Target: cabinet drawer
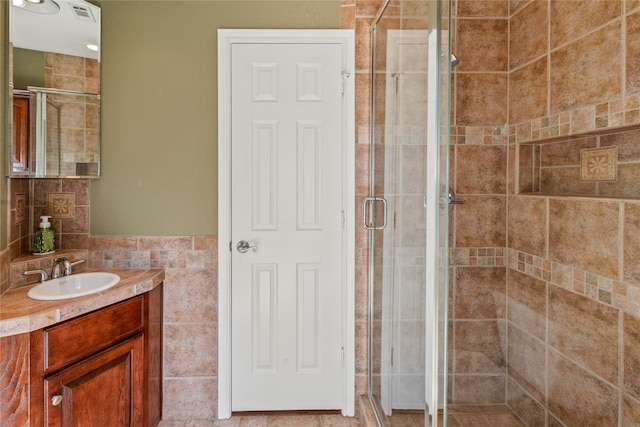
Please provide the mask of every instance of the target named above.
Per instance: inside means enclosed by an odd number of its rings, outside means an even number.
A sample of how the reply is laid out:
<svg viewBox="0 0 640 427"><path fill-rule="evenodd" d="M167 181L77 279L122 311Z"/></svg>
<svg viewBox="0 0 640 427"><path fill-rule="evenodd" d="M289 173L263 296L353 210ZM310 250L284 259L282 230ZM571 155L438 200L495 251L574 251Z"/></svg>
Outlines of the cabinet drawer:
<svg viewBox="0 0 640 427"><path fill-rule="evenodd" d="M124 339L143 329L143 297L139 296L52 327L44 330L44 368L46 372L54 371L107 347Z"/></svg>

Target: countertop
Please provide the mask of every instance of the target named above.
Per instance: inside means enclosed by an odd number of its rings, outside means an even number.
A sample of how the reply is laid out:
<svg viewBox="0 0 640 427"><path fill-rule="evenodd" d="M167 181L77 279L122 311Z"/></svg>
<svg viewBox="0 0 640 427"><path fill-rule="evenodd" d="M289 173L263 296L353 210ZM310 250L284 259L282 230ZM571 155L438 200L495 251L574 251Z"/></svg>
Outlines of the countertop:
<svg viewBox="0 0 640 427"><path fill-rule="evenodd" d="M27 292L35 285L25 285L12 288L0 296L0 337L15 335L29 332L49 326L124 300L149 291L164 281L165 273L163 269L88 269L83 272L96 271L104 271L114 273L120 276L120 281L114 286L104 291L86 296L63 300L47 301L34 300L26 296Z"/></svg>

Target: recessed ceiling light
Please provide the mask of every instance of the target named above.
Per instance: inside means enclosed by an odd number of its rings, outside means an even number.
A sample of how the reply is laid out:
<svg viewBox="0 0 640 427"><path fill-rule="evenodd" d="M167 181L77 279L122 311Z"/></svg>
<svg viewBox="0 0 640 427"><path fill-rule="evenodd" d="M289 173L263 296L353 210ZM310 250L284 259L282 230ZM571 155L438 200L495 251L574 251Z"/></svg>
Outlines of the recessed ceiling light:
<svg viewBox="0 0 640 427"><path fill-rule="evenodd" d="M27 11L43 14L55 14L59 12L60 8L56 2L52 0L12 0L13 5Z"/></svg>

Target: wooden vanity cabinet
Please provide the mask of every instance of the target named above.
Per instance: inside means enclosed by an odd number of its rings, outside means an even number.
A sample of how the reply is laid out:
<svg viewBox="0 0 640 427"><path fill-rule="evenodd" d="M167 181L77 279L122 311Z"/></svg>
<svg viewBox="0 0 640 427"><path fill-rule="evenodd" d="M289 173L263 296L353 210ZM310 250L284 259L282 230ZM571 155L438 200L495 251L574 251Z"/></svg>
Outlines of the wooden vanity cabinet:
<svg viewBox="0 0 640 427"><path fill-rule="evenodd" d="M156 427L161 418L161 385L162 285L149 292L64 322L31 333L31 426L115 427Z"/></svg>
<svg viewBox="0 0 640 427"><path fill-rule="evenodd" d="M123 427L143 425L144 421L142 408L143 394L142 372L143 368L143 337L139 334L86 360L80 362L44 379L45 426L106 426Z"/></svg>

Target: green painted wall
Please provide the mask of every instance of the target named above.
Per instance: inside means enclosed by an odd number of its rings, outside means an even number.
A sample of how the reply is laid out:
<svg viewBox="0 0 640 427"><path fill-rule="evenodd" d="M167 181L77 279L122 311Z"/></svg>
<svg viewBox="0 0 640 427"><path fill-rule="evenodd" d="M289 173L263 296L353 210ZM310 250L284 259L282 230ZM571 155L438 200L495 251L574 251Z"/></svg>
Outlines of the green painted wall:
<svg viewBox="0 0 640 427"><path fill-rule="evenodd" d="M217 28L339 28L339 0L323 1L306 0L280 1L209 0L193 1L132 1L105 0L97 2L102 8L102 177L91 184L91 235L184 235L217 234Z"/></svg>
<svg viewBox="0 0 640 427"><path fill-rule="evenodd" d="M30 86L44 87L44 69L45 67L44 52L17 48L13 48L13 77L14 89L25 89Z"/></svg>

